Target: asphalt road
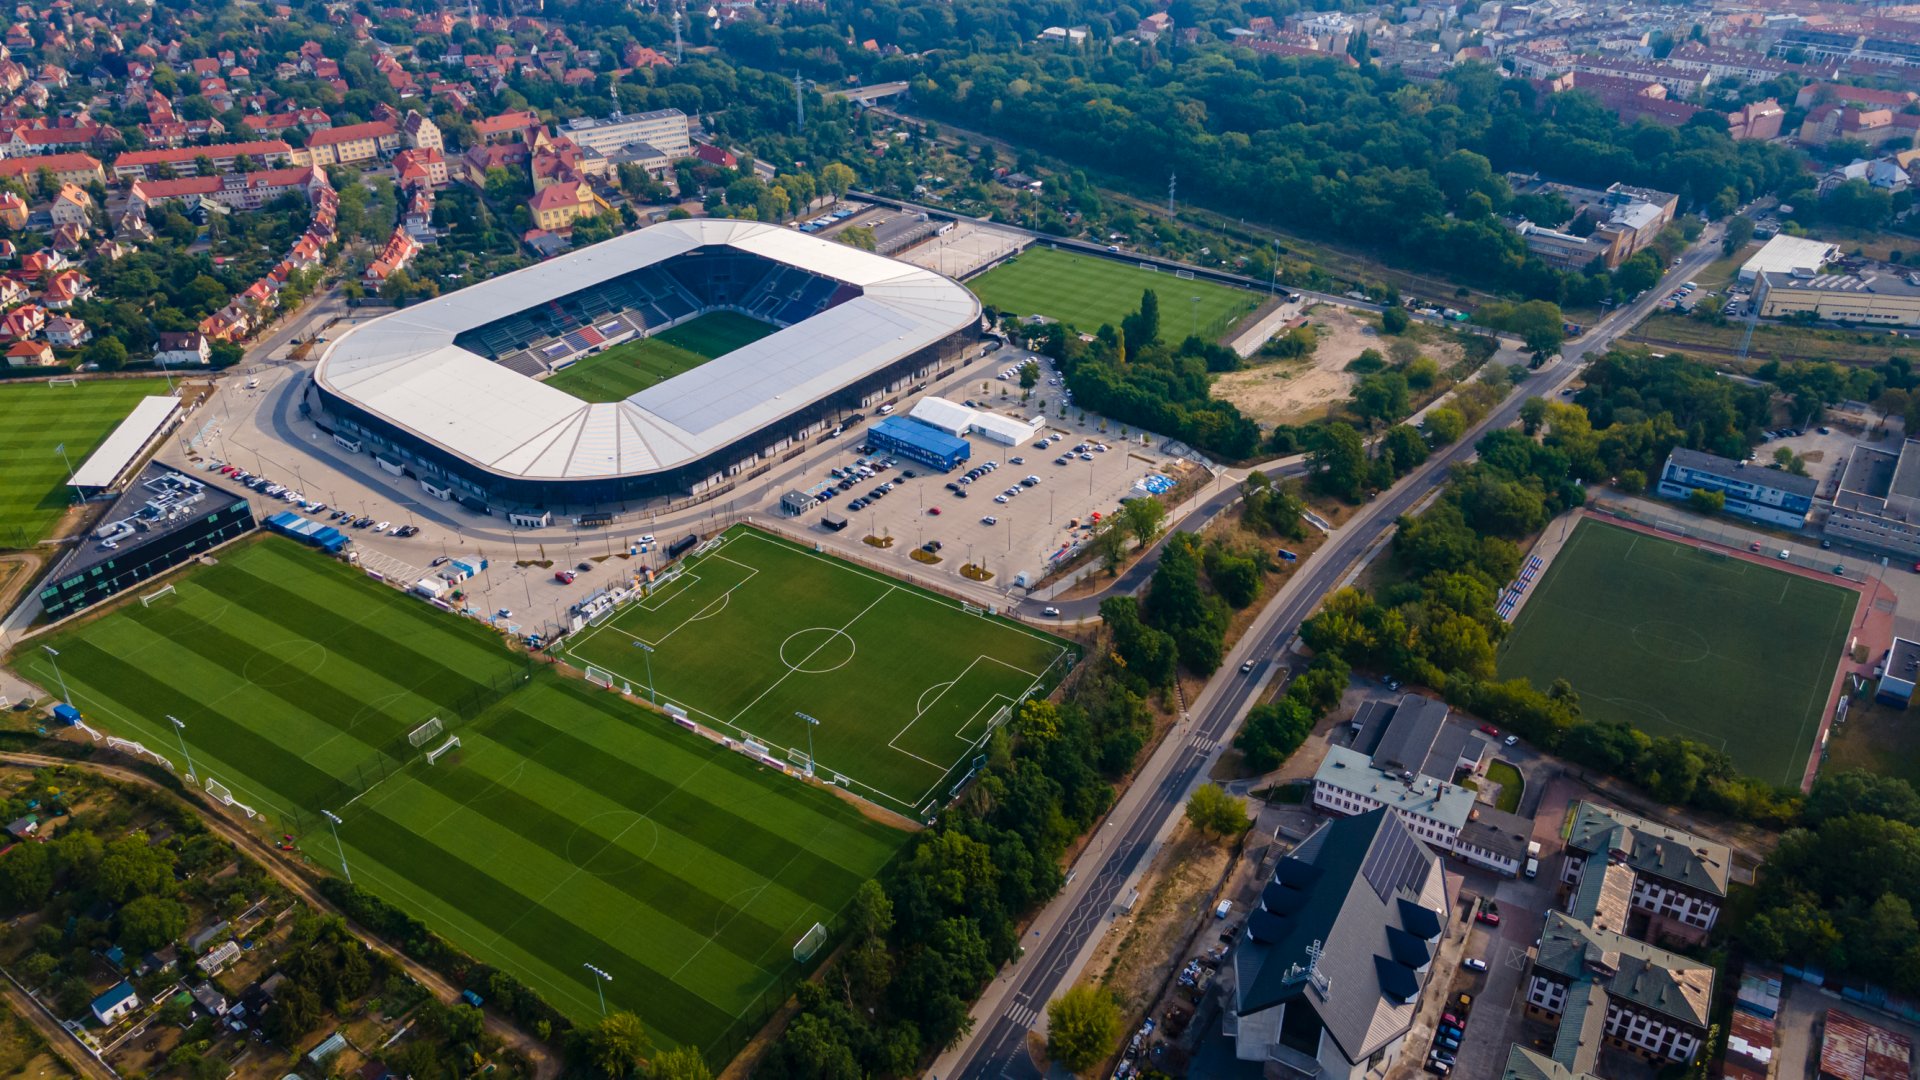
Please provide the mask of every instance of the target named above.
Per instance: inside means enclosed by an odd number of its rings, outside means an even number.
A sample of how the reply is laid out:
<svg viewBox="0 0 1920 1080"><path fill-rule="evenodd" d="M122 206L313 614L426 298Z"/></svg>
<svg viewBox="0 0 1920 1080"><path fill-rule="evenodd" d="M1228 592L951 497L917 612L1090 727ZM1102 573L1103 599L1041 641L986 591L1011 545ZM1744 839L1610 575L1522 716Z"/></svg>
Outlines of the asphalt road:
<svg viewBox="0 0 1920 1080"><path fill-rule="evenodd" d="M1015 970L1009 992L999 997L992 1017L977 1024L959 1054L953 1077L1041 1077L1026 1052L1027 1033L1072 972L1073 963L1119 897L1120 888L1147 854L1164 821L1181 810L1187 795L1253 702L1264 680L1264 664L1295 636L1300 625L1336 587L1354 561L1395 523L1448 478L1452 465L1470 460L1480 434L1516 422L1522 403L1532 396L1552 396L1575 379L1587 354L1605 349L1613 339L1645 318L1662 297L1711 262L1718 249L1717 230L1710 230L1682 259L1657 287L1596 324L1585 336L1567 345L1561 358L1529 379L1522 389L1445 452L1436 455L1339 530L1236 647L1213 680L1214 693L1154 756L1138 781L1152 785L1150 798L1122 801L1101 831L1115 836L1089 846L1077 864L1063 900L1071 907L1050 935L1028 945L1028 953ZM1252 676L1242 676L1238 664L1252 657L1260 662Z"/></svg>

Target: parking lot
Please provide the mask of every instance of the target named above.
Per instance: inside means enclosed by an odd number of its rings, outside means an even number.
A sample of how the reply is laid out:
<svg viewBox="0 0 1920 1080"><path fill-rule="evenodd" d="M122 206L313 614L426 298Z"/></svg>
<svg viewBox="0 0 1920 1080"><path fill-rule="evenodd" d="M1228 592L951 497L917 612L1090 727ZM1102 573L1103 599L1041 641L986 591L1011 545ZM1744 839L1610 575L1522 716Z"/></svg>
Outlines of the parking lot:
<svg viewBox="0 0 1920 1080"><path fill-rule="evenodd" d="M1117 510L1121 501L1137 494L1135 483L1151 476L1171 480L1184 464L1143 445L1137 433L1124 442L1116 428L1101 433L1099 423L1081 424L1074 409L1061 421L1052 375L1044 369L1032 403L1020 404L1017 380L1001 380L966 383L973 405L1028 419L1038 411L1036 403L1048 392L1055 395L1050 423L1032 444L1012 448L977 435L965 436L971 451L965 467L947 473L890 455L863 454L859 428L848 433L843 451L815 462L795 489L827 498L798 517L827 544L866 559L903 560L900 570L951 576L961 586L963 565L981 566L991 577L982 584L996 593L1013 586L1023 571L1035 582L1046 573L1055 556L1087 541L1097 520ZM847 517L848 527L836 533L820 523L830 511ZM1011 386L1004 399L996 392Z"/></svg>

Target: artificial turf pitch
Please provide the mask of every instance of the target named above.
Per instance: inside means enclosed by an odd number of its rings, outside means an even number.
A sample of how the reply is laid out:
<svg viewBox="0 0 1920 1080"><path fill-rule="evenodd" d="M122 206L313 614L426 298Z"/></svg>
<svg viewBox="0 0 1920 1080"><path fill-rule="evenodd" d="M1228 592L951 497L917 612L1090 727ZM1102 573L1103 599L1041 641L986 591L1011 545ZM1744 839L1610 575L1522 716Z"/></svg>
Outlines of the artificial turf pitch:
<svg viewBox="0 0 1920 1080"><path fill-rule="evenodd" d="M589 402L615 402L775 332L777 327L737 312L714 311L653 336L618 344L600 353L580 359L547 379L548 384Z"/></svg>
<svg viewBox="0 0 1920 1080"><path fill-rule="evenodd" d="M1212 282L1178 278L1171 272L1143 270L1136 264L1035 246L966 283L985 305L1022 316L1039 314L1091 334L1102 324L1121 325L1121 320L1138 309L1145 289L1157 292L1162 338L1174 342L1194 332L1207 339L1217 339L1260 301L1256 293Z"/></svg>
<svg viewBox="0 0 1920 1080"><path fill-rule="evenodd" d="M605 621L570 637L560 652L569 662L610 672L640 695L649 693L649 674L661 703L674 703L711 728L761 742L783 760L803 759L811 744L819 775L844 777L850 790L899 812L923 812L946 795L948 781L967 769L997 716L1063 674L1070 653L1066 643L1009 621L963 611L956 602L743 526L729 531L715 549L687 560L679 577Z"/></svg>
<svg viewBox="0 0 1920 1080"><path fill-rule="evenodd" d="M1798 785L1808 764L1859 594L1825 582L1594 521L1581 521L1519 614L1498 658L1501 677L1525 676L1542 689L1561 676L1572 682L1587 717L1624 721L1654 736L1679 735L1727 752L1741 771L1769 783Z"/></svg>
<svg viewBox="0 0 1920 1080"><path fill-rule="evenodd" d="M167 393L165 382L158 379L81 380L74 386L51 386L38 378L0 384L0 548L30 546L43 539L71 502L71 491L63 486L69 475L68 460L77 468L143 397ZM64 460L58 448L64 444Z"/></svg>
<svg viewBox="0 0 1920 1080"><path fill-rule="evenodd" d="M828 922L906 839L844 799L777 774L597 688L528 664L478 625L437 611L276 537L217 552L217 563L177 578L176 593L145 606L132 602L53 635L61 674L92 725L141 742L183 766L180 739L165 717L179 717L195 770L228 786L236 799L283 822L305 814L300 847L329 870L340 860L320 810L335 810L353 881L395 902L474 956L512 973L583 1023L600 1015L586 962L608 971L607 1005L636 1012L661 1043L690 1044L724 1056L758 1025L796 973L791 950L814 922ZM435 715L462 744L430 767L420 757L444 736L409 754L404 734ZM15 658L42 685L59 685L47 655L37 648ZM391 772L377 764L376 751L398 746L405 765ZM479 699L474 719L460 723L456 710Z"/></svg>

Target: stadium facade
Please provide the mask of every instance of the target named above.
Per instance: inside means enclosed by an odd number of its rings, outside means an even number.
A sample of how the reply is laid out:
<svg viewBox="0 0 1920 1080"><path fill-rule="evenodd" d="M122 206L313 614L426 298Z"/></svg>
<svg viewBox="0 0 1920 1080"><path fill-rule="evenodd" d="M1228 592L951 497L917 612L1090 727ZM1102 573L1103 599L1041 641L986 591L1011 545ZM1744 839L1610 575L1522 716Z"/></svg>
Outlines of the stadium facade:
<svg viewBox="0 0 1920 1080"><path fill-rule="evenodd" d="M309 404L342 436L376 455L387 472L415 477L429 494L505 512L552 507L587 507L662 495L700 493L756 472L802 441L826 432L850 411L867 408L952 368L979 338L980 305L964 287L935 273L783 227L755 222L692 219L661 223L370 321L331 342L314 373ZM772 334L613 403L589 403L539 380L620 342L646 337L715 310L735 311L779 327Z"/></svg>

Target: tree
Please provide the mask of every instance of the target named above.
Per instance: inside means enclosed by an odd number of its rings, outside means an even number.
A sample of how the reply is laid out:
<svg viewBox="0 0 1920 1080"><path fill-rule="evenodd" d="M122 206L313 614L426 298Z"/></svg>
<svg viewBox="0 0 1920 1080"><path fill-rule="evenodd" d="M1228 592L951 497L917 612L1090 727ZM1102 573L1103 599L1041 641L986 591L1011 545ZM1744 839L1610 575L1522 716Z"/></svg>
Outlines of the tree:
<svg viewBox="0 0 1920 1080"><path fill-rule="evenodd" d="M844 197L856 179L854 171L843 163L835 162L829 164L822 169L820 175L820 184L837 199Z"/></svg>
<svg viewBox="0 0 1920 1080"><path fill-rule="evenodd" d="M106 843L95 877L95 887L102 896L114 902L125 902L139 896L161 892L173 885L173 854L166 849L150 844L146 833L137 833Z"/></svg>
<svg viewBox="0 0 1920 1080"><path fill-rule="evenodd" d="M1559 352L1564 342L1564 332L1562 328L1541 326L1530 329L1525 334L1525 348L1531 355L1530 366L1537 368L1544 364L1546 360Z"/></svg>
<svg viewBox="0 0 1920 1080"><path fill-rule="evenodd" d="M18 845L5 857L6 874L0 874L0 911L15 912L37 908L44 903L51 891L53 880L53 863L52 852L47 845L30 843Z"/></svg>
<svg viewBox="0 0 1920 1080"><path fill-rule="evenodd" d="M1411 322L1410 317L1404 309L1399 307L1389 307L1382 311L1382 333L1392 336L1397 336L1405 332Z"/></svg>
<svg viewBox="0 0 1920 1080"><path fill-rule="evenodd" d="M117 337L102 337L89 344L83 353L84 362L94 364L99 371L117 371L123 368L128 358L126 347Z"/></svg>
<svg viewBox="0 0 1920 1080"><path fill-rule="evenodd" d="M1121 1017L1118 1000L1105 987L1078 984L1048 1006L1048 1056L1055 1063L1076 1074L1084 1073L1098 1065L1116 1048L1121 1034Z"/></svg>
<svg viewBox="0 0 1920 1080"><path fill-rule="evenodd" d="M135 897L118 911L121 944L130 951L144 953L176 940L185 932L187 913L185 907L173 899L150 895Z"/></svg>
<svg viewBox="0 0 1920 1080"><path fill-rule="evenodd" d="M588 1030L585 1037L587 1059L595 1071L613 1080L631 1076L640 1070L651 1049L651 1041L640 1019L630 1012L618 1011L608 1015Z"/></svg>
<svg viewBox="0 0 1920 1080"><path fill-rule="evenodd" d="M712 1080L712 1073L706 1062L697 1049L687 1046L681 1046L666 1051L654 1057L648 1075L651 1080Z"/></svg>
<svg viewBox="0 0 1920 1080"><path fill-rule="evenodd" d="M1365 448L1359 431L1345 423L1329 423L1320 426L1313 436L1314 441L1309 458L1310 475L1315 489L1351 502L1359 501L1368 478L1368 465Z"/></svg>
<svg viewBox="0 0 1920 1080"><path fill-rule="evenodd" d="M1229 795L1223 787L1208 783L1196 788L1185 807L1186 818L1204 834L1210 837L1225 837L1236 836L1250 828L1252 823L1246 812L1246 800Z"/></svg>
<svg viewBox="0 0 1920 1080"><path fill-rule="evenodd" d="M1725 509L1725 495L1721 492L1702 489L1694 489L1689 493L1688 500L1693 509L1704 514L1716 514Z"/></svg>
<svg viewBox="0 0 1920 1080"><path fill-rule="evenodd" d="M1529 397L1522 403L1519 415L1522 422L1522 431L1529 436L1536 435L1547 416L1549 402L1543 397Z"/></svg>
<svg viewBox="0 0 1920 1080"><path fill-rule="evenodd" d="M1040 375L1040 368L1036 362L1028 361L1019 367L1019 384L1024 389L1030 389L1037 385Z"/></svg>
<svg viewBox="0 0 1920 1080"><path fill-rule="evenodd" d="M1410 407L1409 385L1404 375L1393 370L1364 376L1356 386L1352 395L1352 408L1356 414L1370 421L1389 423L1405 415Z"/></svg>
<svg viewBox="0 0 1920 1080"><path fill-rule="evenodd" d="M1429 454L1428 445L1416 430L1405 424L1397 424L1388 428L1381 438L1379 459L1387 465L1392 475L1398 477L1406 474L1424 462Z"/></svg>
<svg viewBox="0 0 1920 1080"><path fill-rule="evenodd" d="M1119 515L1123 528L1144 548L1160 531L1167 516L1167 508L1156 498L1149 495L1123 500Z"/></svg>
<svg viewBox="0 0 1920 1080"><path fill-rule="evenodd" d="M1436 445L1447 445L1456 441L1464 434L1466 426L1465 417L1456 409L1449 407L1439 407L1431 410L1426 414L1425 429Z"/></svg>
<svg viewBox="0 0 1920 1080"><path fill-rule="evenodd" d="M1272 702L1256 706L1250 710L1233 745L1241 751L1246 768L1264 774L1276 768L1311 734L1315 718L1311 709L1290 692Z"/></svg>
<svg viewBox="0 0 1920 1080"><path fill-rule="evenodd" d="M1730 257L1752 240L1756 229L1752 220L1740 215L1736 215L1727 219L1722 245L1723 256Z"/></svg>

